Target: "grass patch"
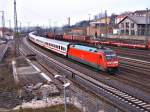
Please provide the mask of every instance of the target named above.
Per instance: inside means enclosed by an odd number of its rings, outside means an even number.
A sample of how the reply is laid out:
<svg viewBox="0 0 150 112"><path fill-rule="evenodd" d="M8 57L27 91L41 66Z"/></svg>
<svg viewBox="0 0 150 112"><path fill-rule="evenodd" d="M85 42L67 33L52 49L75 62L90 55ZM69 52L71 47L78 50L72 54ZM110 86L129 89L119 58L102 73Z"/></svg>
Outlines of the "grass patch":
<svg viewBox="0 0 150 112"><path fill-rule="evenodd" d="M59 105L55 106L52 106L47 108L33 109L25 109L21 110L11 111L12 112L64 112L64 105ZM67 112L81 112L79 109L72 105L67 105Z"/></svg>

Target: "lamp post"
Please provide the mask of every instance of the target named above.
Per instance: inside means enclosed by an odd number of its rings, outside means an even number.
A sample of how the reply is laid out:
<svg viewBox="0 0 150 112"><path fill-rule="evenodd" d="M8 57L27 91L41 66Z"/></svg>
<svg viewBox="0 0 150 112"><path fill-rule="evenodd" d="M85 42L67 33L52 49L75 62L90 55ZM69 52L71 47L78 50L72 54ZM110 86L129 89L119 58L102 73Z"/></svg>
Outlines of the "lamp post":
<svg viewBox="0 0 150 112"><path fill-rule="evenodd" d="M66 87L67 89L70 85L70 83L66 83L63 85L64 89L64 100L65 112L67 112L67 107L66 94Z"/></svg>
<svg viewBox="0 0 150 112"><path fill-rule="evenodd" d="M54 78L56 79L60 77L60 78L64 77L60 75L55 75Z"/></svg>
<svg viewBox="0 0 150 112"><path fill-rule="evenodd" d="M67 105L66 94L66 90L70 85L70 83L65 83L64 85L63 83L64 95L64 106L65 112L67 112ZM60 75L55 75L54 77L55 79L62 78L64 77Z"/></svg>
<svg viewBox="0 0 150 112"><path fill-rule="evenodd" d="M62 76L57 74L57 75L54 76L55 80L56 79L62 78L63 79L63 83L65 83L66 82L65 77L66 76Z"/></svg>

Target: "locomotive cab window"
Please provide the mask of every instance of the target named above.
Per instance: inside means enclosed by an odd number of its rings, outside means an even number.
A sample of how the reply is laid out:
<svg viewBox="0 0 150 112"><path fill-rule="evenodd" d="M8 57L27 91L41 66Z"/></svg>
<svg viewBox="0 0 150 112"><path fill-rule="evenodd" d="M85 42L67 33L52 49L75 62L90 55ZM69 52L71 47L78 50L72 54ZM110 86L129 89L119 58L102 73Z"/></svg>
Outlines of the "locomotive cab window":
<svg viewBox="0 0 150 112"><path fill-rule="evenodd" d="M105 52L106 56L106 59L109 60L117 58L116 54L113 52L107 51L109 52Z"/></svg>

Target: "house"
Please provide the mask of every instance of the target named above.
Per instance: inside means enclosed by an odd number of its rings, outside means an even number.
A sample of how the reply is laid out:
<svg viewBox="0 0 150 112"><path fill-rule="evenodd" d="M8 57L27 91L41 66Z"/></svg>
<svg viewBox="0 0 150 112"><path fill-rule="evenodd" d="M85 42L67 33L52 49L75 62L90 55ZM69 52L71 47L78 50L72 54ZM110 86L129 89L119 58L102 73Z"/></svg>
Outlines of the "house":
<svg viewBox="0 0 150 112"><path fill-rule="evenodd" d="M87 34L86 29L86 27L74 27L76 28L72 28L71 31L72 34L82 35L86 35Z"/></svg>
<svg viewBox="0 0 150 112"><path fill-rule="evenodd" d="M124 15L120 15L116 17L115 20L115 24L117 24L121 21L127 16Z"/></svg>
<svg viewBox="0 0 150 112"><path fill-rule="evenodd" d="M146 16L138 16L132 15L134 16L127 16L118 23L119 30L119 34L132 35L146 35L144 34L150 35L150 30L147 29L150 29L150 18L149 18Z"/></svg>
<svg viewBox="0 0 150 112"><path fill-rule="evenodd" d="M146 16L147 14L150 10L138 10L133 13L132 14L132 15L139 16Z"/></svg>
<svg viewBox="0 0 150 112"><path fill-rule="evenodd" d="M96 36L102 36L108 34L112 34L112 26L110 24L111 20L108 16L107 18L102 18L95 20L91 21L88 27L87 28L87 35L98 37Z"/></svg>

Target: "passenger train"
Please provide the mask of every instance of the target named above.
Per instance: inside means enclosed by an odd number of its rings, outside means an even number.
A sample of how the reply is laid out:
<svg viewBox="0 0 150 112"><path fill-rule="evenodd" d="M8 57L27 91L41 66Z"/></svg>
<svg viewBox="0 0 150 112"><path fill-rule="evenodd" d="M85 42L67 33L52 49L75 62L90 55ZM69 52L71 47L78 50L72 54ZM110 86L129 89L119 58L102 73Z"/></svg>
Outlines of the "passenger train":
<svg viewBox="0 0 150 112"><path fill-rule="evenodd" d="M118 59L116 53L112 50L108 48L102 47L88 46L90 45L77 44L66 42L58 40L50 39L35 35L34 32L30 32L32 33L29 33L29 40L30 40L35 43L45 48L57 53L65 56L66 57L74 60L85 64L95 68L98 70L106 71L110 73L113 73L117 71L119 64Z"/></svg>

